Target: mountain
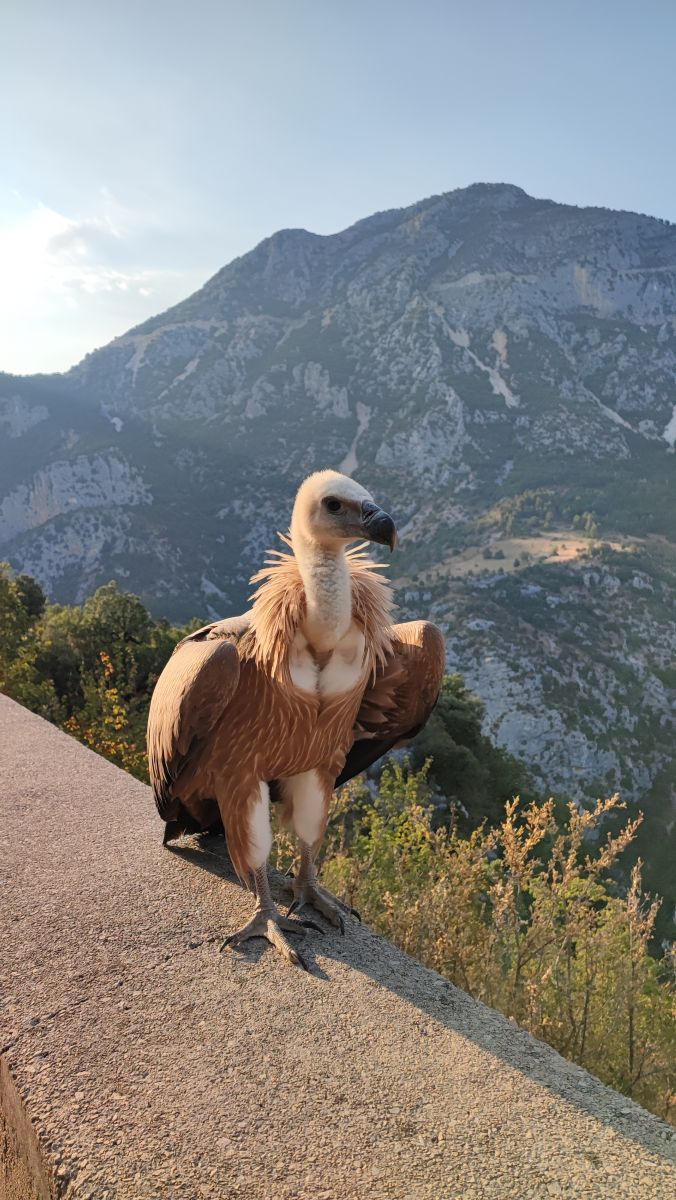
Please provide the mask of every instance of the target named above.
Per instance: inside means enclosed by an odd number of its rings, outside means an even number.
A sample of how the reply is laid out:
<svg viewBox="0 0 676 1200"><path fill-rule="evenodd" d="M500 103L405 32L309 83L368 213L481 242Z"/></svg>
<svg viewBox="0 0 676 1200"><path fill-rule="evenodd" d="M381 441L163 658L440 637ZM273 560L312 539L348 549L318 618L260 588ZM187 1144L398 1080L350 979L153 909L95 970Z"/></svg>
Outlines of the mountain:
<svg viewBox="0 0 676 1200"><path fill-rule="evenodd" d="M112 575L157 611L174 618L239 611L246 604L249 577L286 522L297 481L314 467L333 465L356 474L396 516L403 538L392 564L402 611L432 613L448 630L450 662L487 701L486 726L498 741L529 761L538 779L576 798L619 788L632 800L645 799L662 833L676 818L676 778L672 765L676 663L674 588L676 577L676 226L643 215L555 204L508 185L479 184L375 215L332 237L284 229L217 273L198 293L86 357L64 376L0 377L0 552L63 601L79 600Z"/></svg>

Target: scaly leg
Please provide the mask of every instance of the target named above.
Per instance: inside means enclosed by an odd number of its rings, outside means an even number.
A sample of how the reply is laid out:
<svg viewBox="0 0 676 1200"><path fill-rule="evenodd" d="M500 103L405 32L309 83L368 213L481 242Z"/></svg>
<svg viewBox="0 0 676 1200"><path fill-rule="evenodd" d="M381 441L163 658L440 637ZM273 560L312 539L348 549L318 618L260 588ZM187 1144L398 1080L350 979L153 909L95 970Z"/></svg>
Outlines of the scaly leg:
<svg viewBox="0 0 676 1200"><path fill-rule="evenodd" d="M343 912L358 914L318 884L314 863L312 848L318 844L325 829L335 773L314 769L281 781L282 791L301 847L301 860L299 873L292 883L294 899L287 915L302 908L306 904L310 904L344 934Z"/></svg>
<svg viewBox="0 0 676 1200"><path fill-rule="evenodd" d="M291 945L284 933L306 936L308 927L322 933L321 927L310 920L292 921L279 913L271 894L267 873L267 866L264 864L253 872L256 896L256 906L253 917L239 930L225 938L219 950L239 948L250 939L263 936L278 951L287 962L309 971L304 959Z"/></svg>
<svg viewBox="0 0 676 1200"><path fill-rule="evenodd" d="M307 970L307 964L285 937L285 933L305 936L308 928L314 928L322 932L320 927L309 922L296 922L288 920L279 913L271 895L267 871L267 861L272 843L272 834L269 816L269 785L261 781L251 799L247 815L248 835L242 852L241 839L233 837L232 842L236 852L233 862L242 877L253 877L256 904L253 916L245 926L225 939L220 949L240 947L251 938L264 937L282 956L286 961ZM226 811L224 823L227 835L228 831Z"/></svg>
<svg viewBox="0 0 676 1200"><path fill-rule="evenodd" d="M360 913L324 888L318 882L311 847L301 840L301 857L299 873L292 881L294 899L288 910L287 917L293 912L298 912L305 904L310 904L344 935L345 929L344 914L350 914L361 920Z"/></svg>

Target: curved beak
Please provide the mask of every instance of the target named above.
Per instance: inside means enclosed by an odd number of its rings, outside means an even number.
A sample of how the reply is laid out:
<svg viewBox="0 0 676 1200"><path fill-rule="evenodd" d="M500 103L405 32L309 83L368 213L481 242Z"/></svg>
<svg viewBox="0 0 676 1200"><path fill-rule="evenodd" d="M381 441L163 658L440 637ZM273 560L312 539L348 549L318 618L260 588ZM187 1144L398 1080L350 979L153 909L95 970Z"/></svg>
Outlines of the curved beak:
<svg viewBox="0 0 676 1200"><path fill-rule="evenodd" d="M391 553L396 545L397 537L396 528L391 517L372 502L363 502L361 506L361 527L366 538L371 541L389 546Z"/></svg>

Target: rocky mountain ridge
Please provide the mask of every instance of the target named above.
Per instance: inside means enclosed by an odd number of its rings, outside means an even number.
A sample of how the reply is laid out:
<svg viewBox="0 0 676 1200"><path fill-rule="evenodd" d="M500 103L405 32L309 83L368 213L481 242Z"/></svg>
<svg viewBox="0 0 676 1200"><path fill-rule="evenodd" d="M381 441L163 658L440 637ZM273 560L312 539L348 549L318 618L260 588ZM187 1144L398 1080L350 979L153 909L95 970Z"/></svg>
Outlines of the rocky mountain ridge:
<svg viewBox="0 0 676 1200"><path fill-rule="evenodd" d="M63 376L0 377L0 554L36 576L55 599L75 601L112 576L172 619L242 610L250 576L288 518L294 489L305 472L330 464L355 474L395 513L403 538L392 567L403 612L432 611L448 630L450 660L486 700L488 725L499 741L526 759L546 785L579 797L620 787L635 801L659 787L664 828L676 816L675 783L668 777L676 695L673 584L676 531L676 227L651 217L537 200L512 185L478 185L368 218L327 238L299 230L282 230L220 271L193 296L96 351ZM505 539L516 533L541 541L525 558L500 556ZM545 547L552 534L582 541L574 557L552 559ZM472 573L459 568L471 552L477 557Z"/></svg>

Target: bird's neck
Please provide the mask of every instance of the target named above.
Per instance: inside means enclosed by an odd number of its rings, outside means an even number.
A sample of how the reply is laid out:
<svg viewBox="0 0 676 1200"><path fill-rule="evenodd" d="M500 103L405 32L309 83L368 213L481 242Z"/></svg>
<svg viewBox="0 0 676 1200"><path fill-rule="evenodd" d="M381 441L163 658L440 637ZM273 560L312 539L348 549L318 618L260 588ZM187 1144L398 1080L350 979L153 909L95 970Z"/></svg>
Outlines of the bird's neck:
<svg viewBox="0 0 676 1200"><path fill-rule="evenodd" d="M331 547L324 546L309 538L300 531L292 528L292 541L294 553L304 587L306 602L306 614L302 631L312 647L321 652L331 651L349 629L352 618L352 593L350 573L343 546Z"/></svg>

